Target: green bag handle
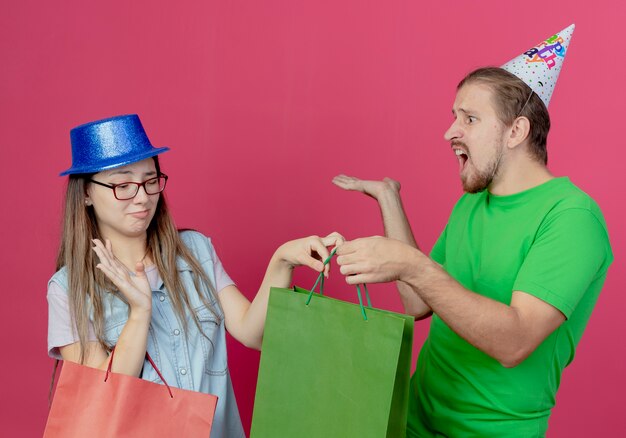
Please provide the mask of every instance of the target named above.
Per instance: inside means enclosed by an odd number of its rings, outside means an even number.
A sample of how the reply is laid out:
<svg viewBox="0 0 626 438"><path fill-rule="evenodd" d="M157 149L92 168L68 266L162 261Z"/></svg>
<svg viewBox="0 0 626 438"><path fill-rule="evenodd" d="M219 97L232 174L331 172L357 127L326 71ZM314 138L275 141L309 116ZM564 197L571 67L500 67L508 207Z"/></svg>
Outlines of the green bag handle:
<svg viewBox="0 0 626 438"><path fill-rule="evenodd" d="M311 289L305 304L308 306L311 300L315 290L318 284L320 285L320 295L323 295L324 283L324 274L322 270L319 275L316 281ZM361 289L359 285L356 285L358 299L361 310L364 320L368 320L364 305L363 304ZM372 306L368 290L366 284L363 284L367 300L368 307L372 308ZM328 264L333 256L335 255L337 248L335 247L331 252L329 256L323 262L324 266Z"/></svg>

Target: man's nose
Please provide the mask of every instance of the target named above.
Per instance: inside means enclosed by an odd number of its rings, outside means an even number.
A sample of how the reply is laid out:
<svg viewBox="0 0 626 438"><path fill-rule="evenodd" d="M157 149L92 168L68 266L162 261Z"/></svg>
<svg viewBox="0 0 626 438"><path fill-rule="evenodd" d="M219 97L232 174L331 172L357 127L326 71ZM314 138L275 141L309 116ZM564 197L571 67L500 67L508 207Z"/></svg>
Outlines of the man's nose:
<svg viewBox="0 0 626 438"><path fill-rule="evenodd" d="M447 130L444 134L444 138L446 141L450 141L456 138L461 138L463 134L461 129L458 124L458 120L455 120Z"/></svg>

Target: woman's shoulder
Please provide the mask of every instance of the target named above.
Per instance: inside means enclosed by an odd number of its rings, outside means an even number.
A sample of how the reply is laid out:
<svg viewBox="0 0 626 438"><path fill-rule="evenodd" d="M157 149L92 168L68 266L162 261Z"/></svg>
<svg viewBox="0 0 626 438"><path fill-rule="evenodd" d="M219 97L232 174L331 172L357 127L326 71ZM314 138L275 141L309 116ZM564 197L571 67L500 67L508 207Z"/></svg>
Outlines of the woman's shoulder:
<svg viewBox="0 0 626 438"><path fill-rule="evenodd" d="M48 282L48 288L50 291L50 287L53 283L57 285L66 290L68 286L68 277L67 270L65 266L64 266L56 272L51 277Z"/></svg>
<svg viewBox="0 0 626 438"><path fill-rule="evenodd" d="M204 245L208 244L211 245L211 239L207 236L200 232L193 229L181 229L178 231L181 239L185 244L190 245L195 245L199 244Z"/></svg>
<svg viewBox="0 0 626 438"><path fill-rule="evenodd" d="M201 263L205 259L213 259L213 255L215 252L210 237L206 236L198 231L190 229L183 229L178 231L181 240L194 254L199 260Z"/></svg>

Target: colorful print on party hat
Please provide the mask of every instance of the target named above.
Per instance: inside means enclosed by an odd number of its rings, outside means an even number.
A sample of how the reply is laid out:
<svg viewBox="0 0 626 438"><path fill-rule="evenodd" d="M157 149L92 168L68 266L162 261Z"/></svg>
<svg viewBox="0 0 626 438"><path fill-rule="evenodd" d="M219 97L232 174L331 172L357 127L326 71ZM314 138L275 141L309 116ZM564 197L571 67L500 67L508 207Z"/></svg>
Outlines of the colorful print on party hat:
<svg viewBox="0 0 626 438"><path fill-rule="evenodd" d="M568 49L575 25L573 24L560 32L543 41L525 52L521 55L508 62L500 67L515 75L527 84L542 100L547 108L549 103L563 63L565 55Z"/></svg>

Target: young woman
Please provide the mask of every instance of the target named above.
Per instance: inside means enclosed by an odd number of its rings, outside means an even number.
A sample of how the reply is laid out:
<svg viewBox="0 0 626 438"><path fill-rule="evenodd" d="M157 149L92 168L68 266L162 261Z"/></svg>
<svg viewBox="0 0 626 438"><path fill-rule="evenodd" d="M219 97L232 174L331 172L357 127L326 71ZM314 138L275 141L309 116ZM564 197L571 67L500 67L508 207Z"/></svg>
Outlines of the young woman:
<svg viewBox="0 0 626 438"><path fill-rule="evenodd" d="M294 266L305 265L319 272L325 269L321 261L329 255L327 247L339 245L344 240L337 232L322 238L314 236L288 242L277 249L270 261L256 297L249 303L226 273L209 239L196 231L177 231L169 213L163 192L168 178L161 170L157 155L170 149L152 147L137 116L131 115L97 121L79 126L71 131L73 166L60 175L69 175L66 197L63 235L57 262L57 271L48 284L49 318L48 348L50 356L106 370L111 349L115 347L114 371L161 383L160 378L146 359L146 351L150 354L168 383L181 388L214 394L219 397L211 437L244 437L227 366L225 330L246 346L260 350L270 286L289 287Z"/></svg>

